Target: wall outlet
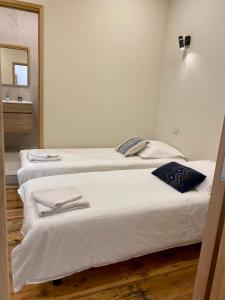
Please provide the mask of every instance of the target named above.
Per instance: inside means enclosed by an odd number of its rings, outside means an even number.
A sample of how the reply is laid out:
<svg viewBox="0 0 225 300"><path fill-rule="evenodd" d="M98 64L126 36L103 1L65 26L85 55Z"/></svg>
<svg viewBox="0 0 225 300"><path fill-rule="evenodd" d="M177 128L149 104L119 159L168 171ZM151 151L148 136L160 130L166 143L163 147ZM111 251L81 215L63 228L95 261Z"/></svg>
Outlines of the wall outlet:
<svg viewBox="0 0 225 300"><path fill-rule="evenodd" d="M173 133L176 135L178 135L180 131L180 129L178 128L173 128Z"/></svg>

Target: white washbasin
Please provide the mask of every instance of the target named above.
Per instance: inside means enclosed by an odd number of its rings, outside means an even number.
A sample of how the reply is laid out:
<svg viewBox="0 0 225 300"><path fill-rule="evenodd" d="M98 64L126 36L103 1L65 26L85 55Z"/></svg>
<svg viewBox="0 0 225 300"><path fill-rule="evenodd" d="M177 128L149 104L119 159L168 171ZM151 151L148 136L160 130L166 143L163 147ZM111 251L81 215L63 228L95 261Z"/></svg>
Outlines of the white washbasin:
<svg viewBox="0 0 225 300"><path fill-rule="evenodd" d="M32 102L30 101L24 100L20 101L16 100L2 100L3 103L7 103L22 104L32 104Z"/></svg>

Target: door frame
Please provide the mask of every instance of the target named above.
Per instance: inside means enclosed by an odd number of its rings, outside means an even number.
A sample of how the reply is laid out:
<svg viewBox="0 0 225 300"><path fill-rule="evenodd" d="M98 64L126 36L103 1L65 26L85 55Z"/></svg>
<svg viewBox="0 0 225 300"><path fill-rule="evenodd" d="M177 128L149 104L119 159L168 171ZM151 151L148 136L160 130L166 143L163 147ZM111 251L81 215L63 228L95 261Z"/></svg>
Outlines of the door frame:
<svg viewBox="0 0 225 300"><path fill-rule="evenodd" d="M38 115L39 131L39 148L43 148L44 146L44 110L43 106L44 96L44 40L44 8L42 5L25 2L21 1L13 0L0 0L0 7L12 8L13 9L18 9L26 11L33 12L38 14L38 85L39 107Z"/></svg>
<svg viewBox="0 0 225 300"><path fill-rule="evenodd" d="M216 265L215 270L210 296L210 300L217 299L225 299L225 226L224 224L221 240L218 256ZM225 201L225 194L224 196L224 203Z"/></svg>
<svg viewBox="0 0 225 300"><path fill-rule="evenodd" d="M210 201L209 204L206 222L206 227L205 225L203 240L196 278L193 296L193 300L206 300L210 299L211 292L215 273L217 260L220 246L223 229L225 222L225 181L222 181L221 176L225 155L225 117L224 119L222 133L220 143L217 160Z"/></svg>
<svg viewBox="0 0 225 300"><path fill-rule="evenodd" d="M4 138L3 119L3 115L2 102L0 101L0 246L1 250L0 261L0 298L6 300L10 300L9 276L8 263L8 242L7 235L6 194L5 170L4 163ZM6 0L2 1L0 0L0 7L5 7L9 8L16 9L33 12L38 14L38 68L39 104L39 147L43 149L44 143L44 138L43 129L44 125L43 118L43 101L44 97L43 93L44 87L44 53L44 48L43 25L43 11L44 9L42 5L35 4L14 0ZM1 100L1 83L0 85L0 98Z"/></svg>
<svg viewBox="0 0 225 300"><path fill-rule="evenodd" d="M3 119L3 108L2 101L0 101L0 247L1 251L0 260L0 299L9 300L9 282L8 259L8 249L7 228L6 204L6 199L5 178L5 174L4 151L4 142ZM0 98L1 96L1 84L0 86Z"/></svg>

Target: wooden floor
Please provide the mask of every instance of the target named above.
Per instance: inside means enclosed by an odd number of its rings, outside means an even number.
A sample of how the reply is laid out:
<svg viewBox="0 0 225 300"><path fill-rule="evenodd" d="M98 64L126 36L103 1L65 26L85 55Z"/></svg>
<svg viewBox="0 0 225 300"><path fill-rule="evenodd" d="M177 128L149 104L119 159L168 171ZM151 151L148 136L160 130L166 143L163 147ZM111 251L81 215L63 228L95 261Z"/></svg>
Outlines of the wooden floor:
<svg viewBox="0 0 225 300"><path fill-rule="evenodd" d="M197 266L200 249L200 244L191 246L169 250L158 253L147 255L143 257L105 267L93 269L65 278L61 286L55 287L50 283L27 286L15 295L12 291L12 286L11 273L10 271L11 300L36 300L40 299L71 300L125 300L129 299L134 300L159 300L163 299L170 300L191 300L193 287ZM19 231L22 225L23 213L21 203L16 193L16 188L7 188L8 226L9 260L11 271L11 260L10 255L11 251L21 240L21 235Z"/></svg>

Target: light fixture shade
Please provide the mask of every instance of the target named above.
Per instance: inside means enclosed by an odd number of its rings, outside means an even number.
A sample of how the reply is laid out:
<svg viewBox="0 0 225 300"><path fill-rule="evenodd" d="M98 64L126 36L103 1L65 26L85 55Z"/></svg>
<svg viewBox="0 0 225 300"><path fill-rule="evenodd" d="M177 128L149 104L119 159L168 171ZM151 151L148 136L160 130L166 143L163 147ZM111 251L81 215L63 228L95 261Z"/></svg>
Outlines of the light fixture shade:
<svg viewBox="0 0 225 300"><path fill-rule="evenodd" d="M180 49L184 49L185 43L184 45L184 40L183 36L179 36L178 40L179 38L179 45Z"/></svg>
<svg viewBox="0 0 225 300"><path fill-rule="evenodd" d="M181 50L183 50L189 47L190 47L191 41L191 36L189 35L184 37L180 35L178 38L179 42L179 46Z"/></svg>
<svg viewBox="0 0 225 300"><path fill-rule="evenodd" d="M185 37L185 47L190 47L191 41L191 36L189 35Z"/></svg>

